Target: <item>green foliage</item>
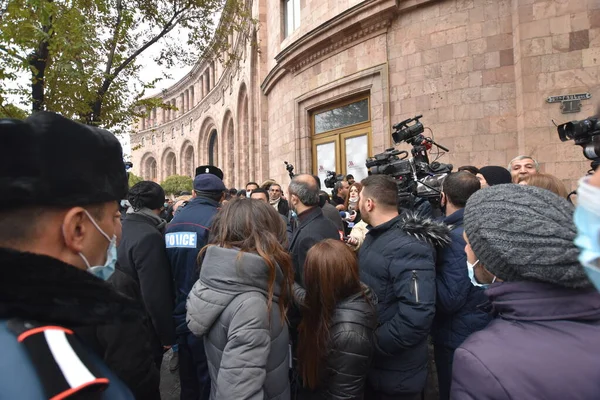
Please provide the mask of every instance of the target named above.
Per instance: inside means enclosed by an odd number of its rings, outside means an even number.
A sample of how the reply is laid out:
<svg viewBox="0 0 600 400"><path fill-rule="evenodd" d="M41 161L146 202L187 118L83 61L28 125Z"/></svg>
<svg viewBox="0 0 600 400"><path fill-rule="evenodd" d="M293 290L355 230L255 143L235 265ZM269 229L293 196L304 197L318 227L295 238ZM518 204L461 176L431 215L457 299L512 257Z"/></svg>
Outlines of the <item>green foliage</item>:
<svg viewBox="0 0 600 400"><path fill-rule="evenodd" d="M5 118L24 119L29 115L24 110L11 104L3 104L0 97L0 118Z"/></svg>
<svg viewBox="0 0 600 400"><path fill-rule="evenodd" d="M136 184L144 180L144 179L130 172L129 175L128 180L129 186L130 188Z"/></svg>
<svg viewBox="0 0 600 400"><path fill-rule="evenodd" d="M119 133L136 119L143 116L143 108L172 107L156 99L145 99L146 91L154 88L157 81L148 82L140 73L139 56L154 46L159 49L155 62L169 67L194 64L202 54L218 56L228 49L227 37L235 31L248 38L254 25L244 0L3 0L0 4L0 97L17 96L34 111L41 110L54 111L89 124L101 126ZM26 86L16 84L24 74L32 77ZM221 24L216 28L212 16L222 11ZM187 34L187 40L181 40L182 32Z"/></svg>
<svg viewBox="0 0 600 400"><path fill-rule="evenodd" d="M173 175L166 178L161 184L162 187L167 195L173 194L178 195L183 191L191 192L193 189L193 180L190 176L186 176Z"/></svg>

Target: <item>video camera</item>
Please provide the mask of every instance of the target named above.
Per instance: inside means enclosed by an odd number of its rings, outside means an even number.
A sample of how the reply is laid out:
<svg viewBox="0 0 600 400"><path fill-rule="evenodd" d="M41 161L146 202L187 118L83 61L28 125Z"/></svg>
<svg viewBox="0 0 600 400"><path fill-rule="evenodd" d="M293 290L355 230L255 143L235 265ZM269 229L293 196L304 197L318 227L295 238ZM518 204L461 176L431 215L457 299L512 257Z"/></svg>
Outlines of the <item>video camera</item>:
<svg viewBox="0 0 600 400"><path fill-rule="evenodd" d="M289 175L290 179L293 179L295 175L293 171L294 171L294 166L286 161L284 161L284 163L286 167L286 169Z"/></svg>
<svg viewBox="0 0 600 400"><path fill-rule="evenodd" d="M326 187L332 189L334 188L336 183L342 181L344 177L344 175L338 174L337 175L335 171L326 171L326 177L324 181L324 183Z"/></svg>
<svg viewBox="0 0 600 400"><path fill-rule="evenodd" d="M408 152L389 148L384 152L367 159L366 164L370 175L377 174L389 175L397 181L399 201L399 207L406 209L414 209L419 199L427 200L434 206L439 206L441 198L441 188L444 178L452 171L453 165L436 162L430 163L427 152L434 145L443 151L448 152L447 148L438 144L431 138L427 138L422 135L424 128L420 120L422 114L401 122L393 126L394 130L392 137L395 144L407 143L412 146L411 152L412 158L408 158Z"/></svg>
<svg viewBox="0 0 600 400"><path fill-rule="evenodd" d="M600 164L600 120L597 116L593 116L581 121L573 121L562 124L557 127L560 140L564 142L573 139L576 145L582 146L584 156L588 159L592 161L591 166L592 170L596 170Z"/></svg>

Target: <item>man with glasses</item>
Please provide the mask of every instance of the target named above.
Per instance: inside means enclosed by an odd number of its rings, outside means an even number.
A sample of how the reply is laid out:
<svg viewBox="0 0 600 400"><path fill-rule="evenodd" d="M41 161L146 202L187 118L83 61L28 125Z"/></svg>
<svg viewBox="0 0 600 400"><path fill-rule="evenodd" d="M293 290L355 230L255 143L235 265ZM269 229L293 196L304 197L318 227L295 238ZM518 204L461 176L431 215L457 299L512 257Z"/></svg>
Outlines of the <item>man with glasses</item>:
<svg viewBox="0 0 600 400"><path fill-rule="evenodd" d="M289 211L289 206L288 201L282 198L282 190L280 185L275 183L270 186L269 191L269 203L282 215L287 218Z"/></svg>

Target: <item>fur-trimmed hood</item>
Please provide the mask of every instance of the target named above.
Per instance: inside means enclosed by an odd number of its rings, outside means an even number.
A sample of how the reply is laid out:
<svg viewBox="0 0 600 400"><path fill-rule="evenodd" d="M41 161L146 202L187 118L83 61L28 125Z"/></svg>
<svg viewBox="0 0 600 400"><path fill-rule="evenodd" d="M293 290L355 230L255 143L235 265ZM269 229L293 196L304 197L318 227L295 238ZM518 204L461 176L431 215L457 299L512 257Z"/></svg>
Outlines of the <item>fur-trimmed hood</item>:
<svg viewBox="0 0 600 400"><path fill-rule="evenodd" d="M419 216L415 213L410 212L402 215L399 221L399 226L403 231L421 241L426 242L437 248L441 248L445 247L451 243L450 229L447 225L440 221L435 220L431 218L424 218Z"/></svg>
<svg viewBox="0 0 600 400"><path fill-rule="evenodd" d="M86 272L52 257L0 248L0 319L19 318L45 323L61 324L70 327L101 325L116 322L131 321L141 318L143 314L142 306L118 292L108 283Z"/></svg>

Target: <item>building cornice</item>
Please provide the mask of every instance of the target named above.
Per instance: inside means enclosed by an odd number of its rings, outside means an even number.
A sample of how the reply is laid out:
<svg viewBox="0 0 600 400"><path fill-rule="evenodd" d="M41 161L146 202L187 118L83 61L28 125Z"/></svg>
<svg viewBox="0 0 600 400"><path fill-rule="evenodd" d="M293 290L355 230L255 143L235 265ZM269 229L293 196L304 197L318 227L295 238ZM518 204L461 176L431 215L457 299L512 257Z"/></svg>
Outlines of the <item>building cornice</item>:
<svg viewBox="0 0 600 400"><path fill-rule="evenodd" d="M277 81L288 72L297 74L327 56L335 54L357 43L387 31L398 10L398 5L395 0L370 0L361 3L344 11L301 37L282 50L275 58L277 64L269 73L261 85L264 94L268 94Z"/></svg>

